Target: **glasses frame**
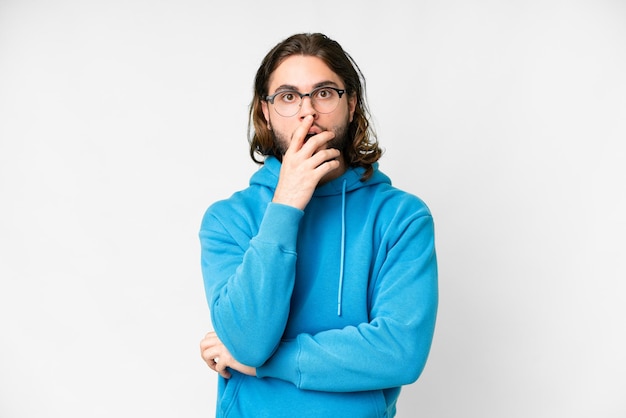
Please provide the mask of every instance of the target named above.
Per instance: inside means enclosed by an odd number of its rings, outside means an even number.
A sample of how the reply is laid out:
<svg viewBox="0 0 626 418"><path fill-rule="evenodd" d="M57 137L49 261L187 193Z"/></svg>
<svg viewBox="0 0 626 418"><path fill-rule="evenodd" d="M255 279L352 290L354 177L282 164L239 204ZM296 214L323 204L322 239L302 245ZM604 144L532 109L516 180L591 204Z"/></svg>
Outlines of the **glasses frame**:
<svg viewBox="0 0 626 418"><path fill-rule="evenodd" d="M322 112L318 110L315 106L313 98L313 94L320 90L326 89L330 89L335 91L339 95L339 99L338 104L342 97L346 93L346 89L341 89L329 86L321 86L314 89L307 93L301 93L296 90L281 90L271 95L265 96L265 101L273 105L274 105L274 98L280 94L289 93L294 93L300 97L300 101L298 104L298 110L291 115L287 116L283 115L276 110L279 115L285 117L291 117L297 114L301 105L302 107L303 98L308 96L312 100L311 104L316 111L323 114L328 114L332 112L337 109L335 108L329 112Z"/></svg>

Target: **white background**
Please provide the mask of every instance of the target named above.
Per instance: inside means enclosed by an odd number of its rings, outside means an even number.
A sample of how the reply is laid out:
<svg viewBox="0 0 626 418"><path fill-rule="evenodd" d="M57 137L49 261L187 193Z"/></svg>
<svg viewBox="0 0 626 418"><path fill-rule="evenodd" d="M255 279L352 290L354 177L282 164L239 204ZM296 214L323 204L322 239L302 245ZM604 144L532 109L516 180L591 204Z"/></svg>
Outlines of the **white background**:
<svg viewBox="0 0 626 418"><path fill-rule="evenodd" d="M179 0L58 1L0 0L0 417L205 417L214 415L215 377L199 358L198 341L211 326L199 269L198 227L207 205L245 186L255 167L247 155L246 124L254 74L263 56L276 43L295 32L320 31L338 40L356 60L367 77L370 103L381 144L387 151L380 164L396 185L425 199L435 215L440 272L440 310L431 357L419 382L403 389L398 417L626 417L626 285L626 191L626 3L618 0L538 1L286 1L262 2Z"/></svg>

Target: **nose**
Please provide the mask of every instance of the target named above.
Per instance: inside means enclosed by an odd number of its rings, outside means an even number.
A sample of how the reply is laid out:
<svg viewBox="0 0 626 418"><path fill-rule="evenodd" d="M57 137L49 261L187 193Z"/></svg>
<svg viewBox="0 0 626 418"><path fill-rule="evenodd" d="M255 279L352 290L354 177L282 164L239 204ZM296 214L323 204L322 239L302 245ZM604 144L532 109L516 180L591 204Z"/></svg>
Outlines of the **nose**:
<svg viewBox="0 0 626 418"><path fill-rule="evenodd" d="M300 114L300 119L304 119L306 116L311 115L316 119L317 119L317 112L313 106L311 97L307 95L307 96L302 97L300 105L299 116Z"/></svg>

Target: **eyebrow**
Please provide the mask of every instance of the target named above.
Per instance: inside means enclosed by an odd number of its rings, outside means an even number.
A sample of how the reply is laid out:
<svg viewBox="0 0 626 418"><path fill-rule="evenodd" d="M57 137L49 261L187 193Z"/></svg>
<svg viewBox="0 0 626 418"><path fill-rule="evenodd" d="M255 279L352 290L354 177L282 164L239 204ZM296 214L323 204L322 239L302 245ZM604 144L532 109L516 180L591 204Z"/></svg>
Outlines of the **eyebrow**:
<svg viewBox="0 0 626 418"><path fill-rule="evenodd" d="M296 86L287 84L283 84L276 88L275 92L284 91L286 90L291 91L298 91L299 93L299 90ZM320 88L318 87L333 86L339 88L338 84L332 81L328 80L327 80L315 84L314 86L313 84L313 89Z"/></svg>

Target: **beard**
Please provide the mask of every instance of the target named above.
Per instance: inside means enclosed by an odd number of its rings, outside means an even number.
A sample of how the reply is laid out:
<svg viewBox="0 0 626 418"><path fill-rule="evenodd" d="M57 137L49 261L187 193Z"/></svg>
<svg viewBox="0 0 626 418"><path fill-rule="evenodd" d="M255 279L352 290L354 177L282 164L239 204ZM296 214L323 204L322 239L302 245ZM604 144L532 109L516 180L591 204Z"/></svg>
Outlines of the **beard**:
<svg viewBox="0 0 626 418"><path fill-rule="evenodd" d="M318 125L317 126L323 131L331 131L335 134L334 138L327 142L327 148L330 149L332 148L340 150L343 157L345 149L349 145L348 130L349 124L347 120L346 123L336 126L331 129L326 129ZM271 133L273 138L274 147L278 154L276 157L282 160L282 156L286 153L290 143L291 137L281 132L278 132L272 127L270 122ZM306 136L305 142L309 139L309 135Z"/></svg>

